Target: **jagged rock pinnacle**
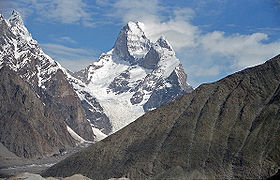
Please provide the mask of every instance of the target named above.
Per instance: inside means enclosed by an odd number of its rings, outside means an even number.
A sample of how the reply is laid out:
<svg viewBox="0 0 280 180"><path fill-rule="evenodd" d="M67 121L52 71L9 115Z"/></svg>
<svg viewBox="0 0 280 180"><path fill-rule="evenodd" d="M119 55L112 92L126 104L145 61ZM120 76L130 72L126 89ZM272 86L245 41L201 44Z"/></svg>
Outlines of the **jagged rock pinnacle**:
<svg viewBox="0 0 280 180"><path fill-rule="evenodd" d="M0 25L2 25L3 24L5 20L2 14L0 14Z"/></svg>
<svg viewBox="0 0 280 180"><path fill-rule="evenodd" d="M165 48L171 51L174 51L172 47L164 35L162 35L157 41L158 44L163 48Z"/></svg>
<svg viewBox="0 0 280 180"><path fill-rule="evenodd" d="M138 59L144 57L148 51L150 47L150 42L148 38L146 36L143 30L144 30L144 24L140 22L134 22L130 21L126 26L124 26L120 32L116 42L114 46L115 53L124 60L129 62L133 64L137 62Z"/></svg>
<svg viewBox="0 0 280 180"><path fill-rule="evenodd" d="M23 20L19 12L15 10L13 10L12 15L9 19L10 24L13 25L24 25Z"/></svg>

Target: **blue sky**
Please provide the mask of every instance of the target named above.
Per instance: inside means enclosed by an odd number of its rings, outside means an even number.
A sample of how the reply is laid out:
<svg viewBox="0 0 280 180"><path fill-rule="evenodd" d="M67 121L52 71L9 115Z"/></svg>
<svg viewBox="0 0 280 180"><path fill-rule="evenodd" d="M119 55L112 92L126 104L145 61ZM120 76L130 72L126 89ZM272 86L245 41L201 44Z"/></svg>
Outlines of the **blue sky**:
<svg viewBox="0 0 280 180"><path fill-rule="evenodd" d="M178 57L181 61L188 76L188 81L191 85L196 86L202 83L215 81L241 69L262 63L266 60L280 53L280 0L156 0L116 0L112 1L107 0L0 0L0 13L8 18L14 8L21 13L28 29L46 53L66 67L73 71L81 69L97 59L102 52L106 52L112 48L122 26L129 21L142 21L145 25L145 31L147 36L154 41L162 35L165 35L175 50Z"/></svg>

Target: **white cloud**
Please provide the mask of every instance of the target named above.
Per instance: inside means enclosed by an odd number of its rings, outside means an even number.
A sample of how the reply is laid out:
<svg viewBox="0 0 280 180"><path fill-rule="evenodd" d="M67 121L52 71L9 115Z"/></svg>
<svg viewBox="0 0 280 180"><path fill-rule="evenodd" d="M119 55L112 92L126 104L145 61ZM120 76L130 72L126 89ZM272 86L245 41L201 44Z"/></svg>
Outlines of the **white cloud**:
<svg viewBox="0 0 280 180"><path fill-rule="evenodd" d="M72 60L68 59L64 59L60 58L58 61L62 66L63 67L73 72L76 72L81 70L85 68L90 64L95 61L93 60L88 58L84 59Z"/></svg>
<svg viewBox="0 0 280 180"><path fill-rule="evenodd" d="M39 10L44 10L40 12L44 17L47 17L51 19L56 19L64 23L75 23L81 20L84 22L84 21L88 21L90 17L90 13L86 11L86 4L81 0L70 0L72 1L66 0L53 0L46 3L40 3L38 0L36 3Z"/></svg>
<svg viewBox="0 0 280 180"><path fill-rule="evenodd" d="M71 38L67 36L62 36L64 37L54 38L56 41L69 43L76 44L77 42Z"/></svg>
<svg viewBox="0 0 280 180"><path fill-rule="evenodd" d="M263 33L255 33L247 35L238 34L230 35L225 35L225 32L216 31L205 34L199 27L194 25L190 22L196 15L195 10L188 8L178 8L163 7L160 1L156 1L138 0L131 1L129 0L120 0L113 4L114 11L110 16L121 19L124 24L131 20L134 21L142 21L145 25L145 31L147 36L154 41L158 39L161 35L165 35L175 50L191 79L196 85L198 81L203 82L201 81L212 79L219 78L223 75L229 74L241 69L244 68L262 63L266 60L280 53L280 41L269 42L268 35ZM207 5L206 1L202 0L197 2L200 9ZM214 9L213 12L205 12L205 14L217 14L221 13ZM222 7L224 6L224 2L219 0L218 1L218 5Z"/></svg>
<svg viewBox="0 0 280 180"><path fill-rule="evenodd" d="M37 19L41 21L45 21L47 20L51 22L56 22L54 21L61 22L67 24L82 24L85 26L92 26L95 24L93 20L93 16L87 4L82 0L30 0L12 1L14 2L4 0L7 7L14 8L18 10L24 15L34 13L36 13L37 17Z"/></svg>
<svg viewBox="0 0 280 180"><path fill-rule="evenodd" d="M42 48L47 51L51 51L52 54L60 55L71 56L90 55L92 53L84 49L78 48L72 48L58 44L54 44L48 43L46 44L41 44Z"/></svg>
<svg viewBox="0 0 280 180"><path fill-rule="evenodd" d="M99 53L98 52L94 50L77 48L73 48L58 44L54 44L48 43L46 44L41 44L42 49L49 55L57 61L64 67L73 71L76 71L80 70L85 67L89 64L96 60Z"/></svg>
<svg viewBox="0 0 280 180"><path fill-rule="evenodd" d="M151 0L133 0L135 1L127 0L119 0L114 3L112 7L115 11L113 11L110 15L113 17L120 17L123 21L125 23L132 20L133 21L139 21L150 20L154 20L158 19L157 13L160 9L160 7L157 0L149 1Z"/></svg>
<svg viewBox="0 0 280 180"><path fill-rule="evenodd" d="M195 11L193 9L189 8L175 8L174 11L175 18L178 20L182 20L184 21L191 20L195 15Z"/></svg>
<svg viewBox="0 0 280 180"><path fill-rule="evenodd" d="M139 0L132 1L130 0L118 0L112 7L116 10L110 15L113 17L117 17L122 19L123 23L127 23L129 21L142 21L145 25L145 30L146 34L151 40L156 41L160 36L164 34L175 49L179 49L183 47L192 47L196 44L195 40L199 31L197 27L192 25L188 22L195 14L193 10L189 8L174 8L170 11L172 11L171 17L167 18L167 19L161 15L164 11L169 11L169 8L159 5L159 1Z"/></svg>
<svg viewBox="0 0 280 180"><path fill-rule="evenodd" d="M199 33L199 29L195 26L191 25L189 22L181 20L180 20L173 19L166 22L160 22L152 21L154 22L149 21L145 22L145 30L147 34L148 37L154 41L158 39L161 35L165 35L168 40L174 48L176 50L180 50L181 48L192 47L196 46Z"/></svg>
<svg viewBox="0 0 280 180"><path fill-rule="evenodd" d="M201 38L201 43L204 49L209 52L223 55L233 60L232 64L232 68L237 68L238 69L256 65L261 63L275 55L280 52L280 42L264 43L264 41L268 39L268 35L263 33L256 33L249 35L244 35L236 34L228 36L225 36L224 32L215 31L207 34Z"/></svg>
<svg viewBox="0 0 280 180"><path fill-rule="evenodd" d="M280 40L271 41L267 34L257 32L245 35L241 34L226 35L224 32L218 31L203 33L202 28L195 25L190 22L197 16L196 11L203 14L203 16L218 16L222 11L225 1L221 0L210 1L202 0L191 1L196 3L195 9L175 7L165 7L161 0L118 0L114 1L106 0L96 0L96 3L105 15L99 15L109 22L121 22L125 24L129 21L142 21L145 25L145 31L147 36L155 42L161 35L165 36L174 48L192 82L202 82L202 79L217 79L224 75L232 73L243 68L259 64L272 57L280 53ZM94 26L92 7L87 7L86 0L22 0L16 5L26 14L34 12L39 15L40 20L56 21L66 23L82 24L85 26ZM70 58L71 62L75 59L87 59L84 57L89 57L88 50L84 51L81 49L73 48L52 44L43 44L44 48L49 50L49 54L56 58L64 59L66 63L65 57ZM63 37L57 40L72 43L70 38ZM0 0L0 2L12 3L14 7L16 1ZM211 11L205 11L216 4L219 8L215 8ZM277 29L268 29L268 32L272 30L277 32ZM106 23L103 19L102 23ZM279 0L274 1L279 3ZM0 7L0 10L4 9ZM33 7L28 9L27 7Z"/></svg>
<svg viewBox="0 0 280 180"><path fill-rule="evenodd" d="M214 77L219 75L221 70L222 66L216 65L210 65L206 67L202 65L202 66L199 64L194 64L192 65L188 67L187 66L188 74L191 74L192 76L203 77Z"/></svg>

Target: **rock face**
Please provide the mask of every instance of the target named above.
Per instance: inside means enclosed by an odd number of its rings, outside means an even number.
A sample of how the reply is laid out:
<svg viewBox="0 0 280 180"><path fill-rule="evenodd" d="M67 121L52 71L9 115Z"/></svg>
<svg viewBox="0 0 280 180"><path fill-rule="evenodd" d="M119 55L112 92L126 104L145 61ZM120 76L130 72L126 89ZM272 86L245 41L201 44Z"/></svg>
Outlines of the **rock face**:
<svg viewBox="0 0 280 180"><path fill-rule="evenodd" d="M28 91L34 91L30 94L36 94L36 99L45 105L45 106L40 109L35 107L39 114L35 116L40 119L41 115L46 115L47 119L42 117L43 119L40 124L36 126L36 132L44 131L44 127L48 126L41 123L57 123L55 126L65 126L59 128L65 130L67 125L86 140L94 140L94 135L89 122L88 122L83 108L79 98L69 81L78 81L56 62L44 53L37 43L32 37L26 28L18 12L13 11L12 16L6 21L1 14L0 16L0 69L7 68L11 70L21 79L30 86ZM24 145L27 147L22 147L26 152L18 152L17 155L27 157L41 155L43 151L49 152L49 150L44 150L44 147L38 147L38 154L33 150L29 149L27 144ZM22 138L27 136L29 132L23 124L19 126L12 126L11 132L21 131ZM75 145L74 140L69 140L67 136L59 138L65 138L66 140L60 142L59 146ZM18 146L19 141L11 141L10 144L2 143L6 146L13 152L18 151L12 146ZM8 112L16 111L13 106L7 106L5 103L0 105ZM3 116L0 120L2 123L7 121ZM12 79L8 79L4 82L13 82ZM31 144L37 142L30 142L33 140L27 137ZM4 93L1 98L7 98ZM18 119L14 121L19 120L22 116L17 116ZM23 103L22 108L28 108L23 106L27 105ZM52 142L51 140L49 145L51 148ZM3 73L0 78L5 77ZM29 136L32 137L37 134L33 134ZM13 78L11 75L6 78ZM65 136L65 133L58 133ZM48 122L48 118L53 120ZM66 144L62 145L64 141ZM9 86L7 83L5 86ZM52 140L56 142L60 141ZM56 147L55 143L53 145Z"/></svg>
<svg viewBox="0 0 280 180"><path fill-rule="evenodd" d="M157 42L153 43L147 38L144 32L144 25L139 22L129 22L120 32L113 49L106 53L102 54L98 61L93 63L83 70L72 74L84 83L85 87L76 86L74 81L72 86L77 87L76 91L80 98L88 118L94 127L99 129L106 134L117 131L133 121L145 113L162 105L184 94L192 91L193 89L186 81L187 77L171 46L163 36Z"/></svg>
<svg viewBox="0 0 280 180"><path fill-rule="evenodd" d="M87 140L93 140L93 133L91 127L89 123L86 119L85 113L81 103L77 95L68 81L63 71L59 69L53 77L49 81L45 83L45 92L43 92L44 96L44 102L49 106L49 110L53 115L56 119L60 119L65 121L67 125L77 133L83 138Z"/></svg>
<svg viewBox="0 0 280 180"><path fill-rule="evenodd" d="M31 87L14 72L7 67L3 67L0 71L0 112L1 116L0 123L0 140L3 145L18 156L28 158L39 156L48 155L59 152L59 149L64 149L77 144L69 134L66 128L66 123L62 120L53 118L48 109Z"/></svg>
<svg viewBox="0 0 280 180"><path fill-rule="evenodd" d="M80 173L90 178L105 179L116 177L127 177L131 179L178 179L186 177L197 178L238 179L264 179L274 175L280 167L280 105L280 54L264 64L238 72L214 83L201 85L193 92L147 113L131 124L103 140L77 153L48 169L44 174L48 176L69 176L76 173Z"/></svg>

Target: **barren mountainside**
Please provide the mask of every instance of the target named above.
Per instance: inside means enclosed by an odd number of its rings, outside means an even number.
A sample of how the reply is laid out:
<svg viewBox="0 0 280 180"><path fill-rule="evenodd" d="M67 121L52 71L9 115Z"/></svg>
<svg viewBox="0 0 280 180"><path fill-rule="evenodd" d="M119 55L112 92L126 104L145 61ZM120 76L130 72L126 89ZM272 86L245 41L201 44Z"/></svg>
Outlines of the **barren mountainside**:
<svg viewBox="0 0 280 180"><path fill-rule="evenodd" d="M280 54L261 65L243 70L214 83L200 85L195 91L156 109L144 115L131 124L103 140L77 153L55 165L43 173L44 176L69 176L76 173L80 173L88 177L96 179L106 179L114 177L127 177L131 179L178 179L186 177L194 178L243 179L265 179L275 174L280 166L280 89Z"/></svg>
<svg viewBox="0 0 280 180"><path fill-rule="evenodd" d="M13 11L12 15L7 21L0 13L0 48L1 90L1 96L2 102L0 106L2 111L0 119L1 127L1 143L5 146L12 152L19 156L30 158L35 156L50 155L58 152L59 147L62 148L69 146L75 146L77 142L71 137L66 127L68 126L86 140L94 140L94 135L89 122L87 121L85 113L78 96L73 89L67 78L67 72L57 63L44 53L37 42L32 37L24 25L23 21L18 12Z"/></svg>
<svg viewBox="0 0 280 180"><path fill-rule="evenodd" d="M58 149L64 149L68 147L72 147L76 144L75 140L71 137L66 128L66 123L60 119L54 119L49 110L27 83L20 78L16 73L7 67L3 67L0 71L0 112L1 116L0 125L0 140L3 145L18 156L28 158L46 155L51 155L60 151Z"/></svg>

